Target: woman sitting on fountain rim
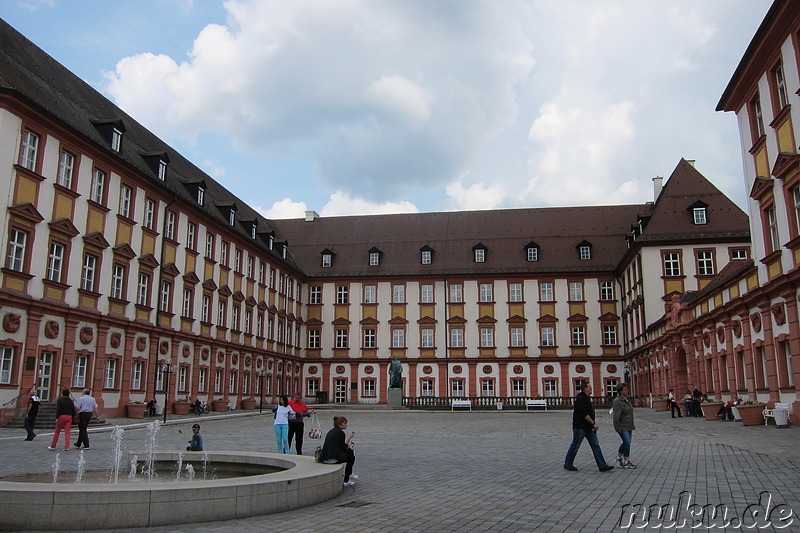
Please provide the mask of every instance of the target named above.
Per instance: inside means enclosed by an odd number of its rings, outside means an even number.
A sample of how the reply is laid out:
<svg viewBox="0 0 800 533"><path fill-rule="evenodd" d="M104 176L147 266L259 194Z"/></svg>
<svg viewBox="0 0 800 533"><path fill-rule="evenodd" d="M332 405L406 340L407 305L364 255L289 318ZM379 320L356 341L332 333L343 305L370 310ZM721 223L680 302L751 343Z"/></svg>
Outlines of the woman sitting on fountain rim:
<svg viewBox="0 0 800 533"><path fill-rule="evenodd" d="M352 472L355 459L351 441L355 433L351 432L349 436L345 437L345 432L348 422L344 416L333 416L334 427L327 432L322 449L322 462L331 464L336 463L346 463L343 484L345 486L351 486L355 484L354 480L359 479Z"/></svg>
<svg viewBox="0 0 800 533"><path fill-rule="evenodd" d="M202 437L200 434L200 425L196 423L192 426L193 435L192 439L189 441L190 445L186 447L186 451L203 451L203 442Z"/></svg>

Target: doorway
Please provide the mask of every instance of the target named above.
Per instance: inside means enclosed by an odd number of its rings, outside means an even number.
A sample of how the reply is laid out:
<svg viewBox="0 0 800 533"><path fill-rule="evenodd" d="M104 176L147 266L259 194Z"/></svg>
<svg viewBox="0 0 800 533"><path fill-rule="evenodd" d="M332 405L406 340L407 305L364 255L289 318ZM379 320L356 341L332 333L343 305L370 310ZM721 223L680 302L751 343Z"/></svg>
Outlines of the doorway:
<svg viewBox="0 0 800 533"><path fill-rule="evenodd" d="M43 351L40 355L37 387L41 401L50 401L50 393L52 378L52 369L54 357L54 353L49 351Z"/></svg>

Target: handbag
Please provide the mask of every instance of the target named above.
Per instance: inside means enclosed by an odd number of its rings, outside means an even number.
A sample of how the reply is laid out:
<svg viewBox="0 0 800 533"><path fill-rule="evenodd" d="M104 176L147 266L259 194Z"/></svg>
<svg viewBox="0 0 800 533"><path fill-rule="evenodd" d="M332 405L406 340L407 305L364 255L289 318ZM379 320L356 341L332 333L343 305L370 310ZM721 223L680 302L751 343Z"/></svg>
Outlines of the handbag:
<svg viewBox="0 0 800 533"><path fill-rule="evenodd" d="M312 439L319 439L322 437L322 433L316 414L312 414L311 423L312 427L308 433L308 436Z"/></svg>

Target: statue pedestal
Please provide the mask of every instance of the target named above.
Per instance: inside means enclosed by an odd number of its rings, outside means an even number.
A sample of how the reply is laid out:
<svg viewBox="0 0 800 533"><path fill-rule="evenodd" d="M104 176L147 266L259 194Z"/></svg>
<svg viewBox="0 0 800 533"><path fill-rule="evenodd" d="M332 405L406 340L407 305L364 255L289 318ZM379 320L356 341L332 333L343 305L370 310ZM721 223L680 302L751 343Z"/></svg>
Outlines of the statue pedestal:
<svg viewBox="0 0 800 533"><path fill-rule="evenodd" d="M388 388L388 397L387 402L388 406L395 408L402 408L402 402L403 390L399 388Z"/></svg>

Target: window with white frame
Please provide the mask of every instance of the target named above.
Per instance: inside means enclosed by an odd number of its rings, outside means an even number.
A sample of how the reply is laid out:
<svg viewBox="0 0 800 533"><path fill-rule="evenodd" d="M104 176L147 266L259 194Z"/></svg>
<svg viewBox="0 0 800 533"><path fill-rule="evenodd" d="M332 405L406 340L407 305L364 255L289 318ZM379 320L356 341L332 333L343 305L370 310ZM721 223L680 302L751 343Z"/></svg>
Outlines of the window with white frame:
<svg viewBox="0 0 800 533"><path fill-rule="evenodd" d="M62 272L65 248L62 244L55 242L51 242L49 251L47 271L47 280L60 283L62 279Z"/></svg>
<svg viewBox="0 0 800 533"><path fill-rule="evenodd" d="M336 348L343 349L348 347L348 330L343 328L338 328L340 329L336 329L335 342Z"/></svg>
<svg viewBox="0 0 800 533"><path fill-rule="evenodd" d="M157 175L159 180L164 181L165 181L167 168L167 163L163 160L159 160L158 164L158 168Z"/></svg>
<svg viewBox="0 0 800 533"><path fill-rule="evenodd" d="M522 327L516 326L511 328L510 332L511 334L511 347L522 347L525 345L524 336L524 328Z"/></svg>
<svg viewBox="0 0 800 533"><path fill-rule="evenodd" d="M421 251L421 264L423 264L427 265L432 263L432 252L429 250L425 250Z"/></svg>
<svg viewBox="0 0 800 533"><path fill-rule="evenodd" d="M190 318L192 315L192 299L193 293L191 289L185 288L183 293L182 316Z"/></svg>
<svg viewBox="0 0 800 533"><path fill-rule="evenodd" d="M450 299L448 300L452 303L463 303L463 285L459 283L451 283L449 286Z"/></svg>
<svg viewBox="0 0 800 533"><path fill-rule="evenodd" d="M242 382L242 394L246 396L248 394L250 377L250 373L248 372L244 372Z"/></svg>
<svg viewBox="0 0 800 533"><path fill-rule="evenodd" d="M767 225L768 229L769 243L768 242L769 247L768 252L777 251L780 247L780 242L778 230L778 224L774 205L770 205L766 210Z"/></svg>
<svg viewBox="0 0 800 533"><path fill-rule="evenodd" d="M746 260L748 257L748 253L747 249L732 249L731 252L731 259L734 260Z"/></svg>
<svg viewBox="0 0 800 533"><path fill-rule="evenodd" d="M59 164L57 178L57 184L68 189L71 189L74 169L75 156L66 150L62 150L59 157Z"/></svg>
<svg viewBox="0 0 800 533"><path fill-rule="evenodd" d="M219 369L215 371L214 392L218 394L221 393L222 389L222 377L223 371Z"/></svg>
<svg viewBox="0 0 800 533"><path fill-rule="evenodd" d="M120 190L119 207L118 211L119 215L126 218L130 218L131 205L132 197L132 189L128 186L122 185Z"/></svg>
<svg viewBox="0 0 800 533"><path fill-rule="evenodd" d="M541 346L546 347L550 347L555 346L554 337L555 331L553 326L542 326L540 332L541 330Z"/></svg>
<svg viewBox="0 0 800 533"><path fill-rule="evenodd" d="M112 298L121 300L124 296L124 282L126 274L126 267L119 264L114 264L113 269L111 291L110 296Z"/></svg>
<svg viewBox="0 0 800 533"><path fill-rule="evenodd" d="M210 311L211 299L209 295L203 295L202 299L201 314L201 322L209 322L210 315Z"/></svg>
<svg viewBox="0 0 800 533"><path fill-rule="evenodd" d="M254 258L250 255L248 255L246 265L247 263L246 272L246 276L251 279L253 278L253 264Z"/></svg>
<svg viewBox="0 0 800 533"><path fill-rule="evenodd" d="M234 394L236 391L237 374L234 370L229 373L229 394Z"/></svg>
<svg viewBox="0 0 800 533"><path fill-rule="evenodd" d="M252 311L248 308L245 313L245 317L244 332L249 335L253 332L251 330L252 316Z"/></svg>
<svg viewBox="0 0 800 533"><path fill-rule="evenodd" d="M493 302L493 288L491 283L481 283L479 287L479 296L480 302Z"/></svg>
<svg viewBox="0 0 800 533"><path fill-rule="evenodd" d="M116 381L117 359L107 359L105 367L104 388L109 389L115 388Z"/></svg>
<svg viewBox="0 0 800 533"><path fill-rule="evenodd" d="M600 281L600 299L604 301L609 301L614 300L614 288L613 281Z"/></svg>
<svg viewBox="0 0 800 533"><path fill-rule="evenodd" d="M376 397L376 381L373 379L364 379L362 382L362 396L367 397Z"/></svg>
<svg viewBox="0 0 800 533"><path fill-rule="evenodd" d="M572 326L572 346L585 346L586 342L585 331L585 326L580 325L576 326Z"/></svg>
<svg viewBox="0 0 800 533"><path fill-rule="evenodd" d="M465 397L464 391L465 389L464 384L464 380L460 379L455 379L451 381L451 396L456 397Z"/></svg>
<svg viewBox="0 0 800 533"><path fill-rule="evenodd" d="M760 96L757 92L756 95L750 104L755 129L754 134L756 140L765 135L765 130L762 110L762 106L760 100Z"/></svg>
<svg viewBox="0 0 800 533"><path fill-rule="evenodd" d="M178 372L178 391L183 392L187 391L187 383L188 367L181 365Z"/></svg>
<svg viewBox="0 0 800 533"><path fill-rule="evenodd" d="M463 328L452 328L450 332L450 336L451 340L450 345L453 348L462 348L464 345L464 332Z"/></svg>
<svg viewBox="0 0 800 533"><path fill-rule="evenodd" d="M405 348L405 330L401 328L392 329L392 348Z"/></svg>
<svg viewBox="0 0 800 533"><path fill-rule="evenodd" d="M703 225L707 224L707 220L706 207L697 207L692 209L693 215L693 223L696 225Z"/></svg>
<svg viewBox="0 0 800 533"><path fill-rule="evenodd" d="M380 253L378 252L371 252L370 251L368 260L369 262L369 266L378 266L380 263Z"/></svg>
<svg viewBox="0 0 800 533"><path fill-rule="evenodd" d="M434 348L434 332L433 328L423 328L421 331L421 348Z"/></svg>
<svg viewBox="0 0 800 533"><path fill-rule="evenodd" d="M218 304L217 323L216 325L219 327L224 327L226 322L225 320L226 310L226 306L225 302L220 301Z"/></svg>
<svg viewBox="0 0 800 533"><path fill-rule="evenodd" d="M136 304L142 306L146 306L148 303L149 295L150 279L150 275L146 273L140 273L139 276L137 288L137 295Z"/></svg>
<svg viewBox="0 0 800 533"><path fill-rule="evenodd" d="M377 291L377 287L374 285L365 285L363 289L363 303L368 304L372 304L377 303L377 299L376 295Z"/></svg>
<svg viewBox="0 0 800 533"><path fill-rule="evenodd" d="M680 254L677 252L663 252L664 270L664 275L667 277L673 277L680 276L681 274Z"/></svg>
<svg viewBox="0 0 800 533"><path fill-rule="evenodd" d="M345 285L338 285L337 288L337 295L336 304L349 304L349 287Z"/></svg>
<svg viewBox="0 0 800 533"><path fill-rule="evenodd" d="M161 286L160 301L160 306L159 310L163 312L170 312L171 308L171 299L172 285L170 282L164 281Z"/></svg>
<svg viewBox="0 0 800 533"><path fill-rule="evenodd" d="M510 282L509 285L509 302L522 302L523 298L522 283L520 282Z"/></svg>
<svg viewBox="0 0 800 533"><path fill-rule="evenodd" d="M540 282L540 301L545 302L549 302L553 301L554 297L553 290L553 282Z"/></svg>
<svg viewBox="0 0 800 533"><path fill-rule="evenodd" d="M544 389L544 397L554 397L558 396L558 384L557 380L551 379L547 379L543 381Z"/></svg>
<svg viewBox="0 0 800 533"><path fill-rule="evenodd" d="M709 250L703 251L697 251L697 261L698 275L705 276L709 276L714 275L714 267L713 252Z"/></svg>
<svg viewBox="0 0 800 533"><path fill-rule="evenodd" d="M257 315L257 324L256 335L263 338L263 321L264 315L260 311Z"/></svg>
<svg viewBox="0 0 800 533"><path fill-rule="evenodd" d="M166 221L165 236L167 239L174 240L175 236L175 231L176 217L175 213L171 211L166 211Z"/></svg>
<svg viewBox="0 0 800 533"><path fill-rule="evenodd" d="M605 380L605 391L607 397L614 397L618 395L616 388L619 384L619 380L615 378L610 378Z"/></svg>
<svg viewBox="0 0 800 533"><path fill-rule="evenodd" d="M208 369L204 368L200 368L198 375L198 392L205 392L206 388Z"/></svg>
<svg viewBox="0 0 800 533"><path fill-rule="evenodd" d="M88 365L88 357L84 355L75 356L75 361L73 375L73 387L78 388L82 388L86 387L86 381Z"/></svg>
<svg viewBox="0 0 800 533"><path fill-rule="evenodd" d="M614 325L603 325L603 344L607 346L613 346L617 345L617 327Z"/></svg>
<svg viewBox="0 0 800 533"><path fill-rule="evenodd" d="M8 254L6 263L6 267L10 270L21 272L23 271L25 264L25 258L27 238L28 236L27 232L14 228L12 228L10 232L10 236L8 248Z"/></svg>
<svg viewBox="0 0 800 533"><path fill-rule="evenodd" d="M783 67L781 63L772 71L779 108L782 109L787 106L789 102Z"/></svg>
<svg viewBox="0 0 800 533"><path fill-rule="evenodd" d="M394 284L393 287L393 294L392 303L405 303L405 286L401 284Z"/></svg>
<svg viewBox="0 0 800 533"><path fill-rule="evenodd" d="M480 329L481 347L488 348L494 347L494 329L491 327L481 327Z"/></svg>
<svg viewBox="0 0 800 533"><path fill-rule="evenodd" d="M587 245L581 245L579 248L579 255L581 260L587 260L591 259L591 246Z"/></svg>
<svg viewBox="0 0 800 533"><path fill-rule="evenodd" d="M494 390L494 379L481 379L481 395L484 397L492 397L495 395Z"/></svg>
<svg viewBox="0 0 800 533"><path fill-rule="evenodd" d="M211 233L206 233L206 240L205 257L213 260L214 254L214 235Z"/></svg>
<svg viewBox="0 0 800 533"><path fill-rule="evenodd" d="M263 285L265 282L265 265L263 262L259 261L258 278L258 282Z"/></svg>
<svg viewBox="0 0 800 533"><path fill-rule="evenodd" d="M512 391L512 397L522 397L526 396L525 385L525 381L522 379L511 379Z"/></svg>
<svg viewBox="0 0 800 533"><path fill-rule="evenodd" d="M204 203L204 188L198 186L197 191L197 195L196 200L198 204L202 206Z"/></svg>
<svg viewBox="0 0 800 533"><path fill-rule="evenodd" d="M583 301L583 283L579 281L570 281L569 284L569 289L570 301L577 302Z"/></svg>
<svg viewBox="0 0 800 533"><path fill-rule="evenodd" d="M318 285L313 285L309 287L309 304L322 304L322 299L321 297L322 293L322 287Z"/></svg>
<svg viewBox="0 0 800 533"><path fill-rule="evenodd" d="M39 142L39 136L27 129L23 131L22 142L19 161L20 166L32 171L36 170L36 165Z"/></svg>
<svg viewBox="0 0 800 533"><path fill-rule="evenodd" d="M232 316L231 329L235 331L239 330L239 305L232 305ZM280 338L279 340L281 341L284 339Z"/></svg>
<svg viewBox="0 0 800 533"><path fill-rule="evenodd" d="M195 250L195 242L197 229L197 225L192 222L188 222L187 227L186 248L191 250Z"/></svg>
<svg viewBox="0 0 800 533"><path fill-rule="evenodd" d="M425 396L427 397L434 396L434 380L432 379L426 378L421 380L420 384L421 386L421 396Z"/></svg>
<svg viewBox="0 0 800 533"><path fill-rule="evenodd" d="M792 357L791 352L790 341L782 341L783 350L783 354L786 366L786 372L788 373L783 375L782 381L785 381L785 387L794 387L795 383L793 373Z"/></svg>
<svg viewBox="0 0 800 533"><path fill-rule="evenodd" d="M150 229L154 229L155 203L152 199L147 198L145 201L145 210L144 214L143 227Z"/></svg>
<svg viewBox="0 0 800 533"><path fill-rule="evenodd" d="M90 200L98 204L102 204L104 199L105 183L105 172L98 169L94 169L92 177Z"/></svg>
<svg viewBox="0 0 800 533"><path fill-rule="evenodd" d="M376 328L365 328L363 332L363 347L371 349L376 348Z"/></svg>
<svg viewBox="0 0 800 533"><path fill-rule="evenodd" d="M155 377L154 384L154 389L157 391L164 391L164 379L166 375L164 371L164 367L159 364L156 367Z"/></svg>
<svg viewBox="0 0 800 533"><path fill-rule="evenodd" d="M481 248L478 248L474 249L474 262L477 263L481 263L485 262L485 249Z"/></svg>
<svg viewBox="0 0 800 533"><path fill-rule="evenodd" d="M308 329L308 348L312 349L316 349L320 348L320 337L321 333L319 329Z"/></svg>
<svg viewBox="0 0 800 533"><path fill-rule="evenodd" d="M232 208L230 211L229 209L229 214L228 221L230 226L234 226L235 225L235 221L236 213Z"/></svg>
<svg viewBox="0 0 800 533"><path fill-rule="evenodd" d="M140 361L134 361L132 365L131 378L131 390L140 390L141 388L143 369L143 363Z"/></svg>
<svg viewBox="0 0 800 533"><path fill-rule="evenodd" d="M121 149L122 135L122 131L115 127L114 127L112 131L111 145L111 149L119 153Z"/></svg>
<svg viewBox="0 0 800 533"><path fill-rule="evenodd" d="M532 262L538 261L539 257L538 251L540 250L536 247L528 247L527 250L527 261Z"/></svg>
<svg viewBox="0 0 800 533"><path fill-rule="evenodd" d="M240 273L241 273L241 250L237 247L234 252L234 268L235 272Z"/></svg>
<svg viewBox="0 0 800 533"><path fill-rule="evenodd" d="M332 263L332 255L330 254L322 254L322 267L327 268L331 267Z"/></svg>
<svg viewBox="0 0 800 533"><path fill-rule="evenodd" d="M316 396L317 392L319 391L319 387L320 381L318 378L309 378L307 381L307 396L312 397Z"/></svg>
<svg viewBox="0 0 800 533"><path fill-rule="evenodd" d="M420 288L420 303L434 303L434 286L431 284L423 284Z"/></svg>
<svg viewBox="0 0 800 533"><path fill-rule="evenodd" d="M228 243L222 240L221 245L221 254L220 261L222 265L227 267L228 265Z"/></svg>

